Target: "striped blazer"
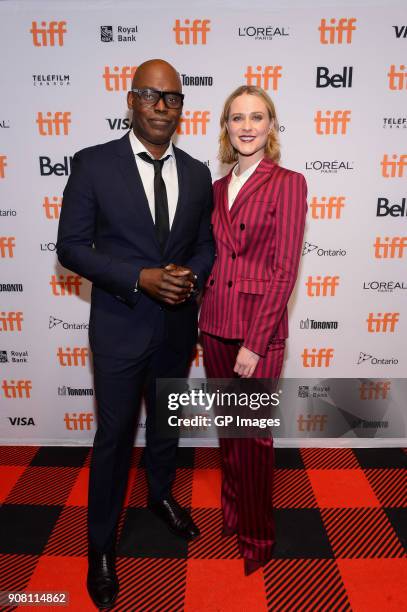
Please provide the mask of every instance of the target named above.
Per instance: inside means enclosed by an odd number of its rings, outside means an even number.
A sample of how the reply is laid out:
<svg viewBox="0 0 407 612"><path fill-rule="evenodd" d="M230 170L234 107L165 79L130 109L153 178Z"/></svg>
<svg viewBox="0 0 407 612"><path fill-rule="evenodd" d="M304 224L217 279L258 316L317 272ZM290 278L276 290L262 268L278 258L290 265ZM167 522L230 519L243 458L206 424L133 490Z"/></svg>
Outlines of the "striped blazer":
<svg viewBox="0 0 407 612"><path fill-rule="evenodd" d="M307 185L303 175L279 166L268 158L264 158L239 192L229 212L228 205L228 187L232 172L214 183L214 210L212 216L213 231L216 244L216 256L214 266L206 283L199 324L201 331L225 338L242 339L245 347L263 356L271 342L288 337L288 321L287 304L295 284L301 252L307 207Z"/></svg>

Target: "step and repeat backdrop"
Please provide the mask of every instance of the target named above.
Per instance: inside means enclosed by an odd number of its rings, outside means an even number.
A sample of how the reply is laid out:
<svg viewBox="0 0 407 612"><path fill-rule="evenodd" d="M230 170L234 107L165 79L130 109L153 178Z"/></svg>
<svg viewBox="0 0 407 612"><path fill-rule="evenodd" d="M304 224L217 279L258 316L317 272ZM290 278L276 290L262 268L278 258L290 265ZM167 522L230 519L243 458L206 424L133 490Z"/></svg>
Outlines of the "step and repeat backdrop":
<svg viewBox="0 0 407 612"><path fill-rule="evenodd" d="M176 144L209 166L214 180L228 171L217 162L219 118L225 97L240 84L262 86L277 105L283 165L304 174L308 182L309 208L299 279L290 303L290 333L283 376L299 379L286 410L278 444L381 445L400 444L406 439L407 293L407 22L405 10L395 4L350 7L309 1L305 7L272 9L269 2L204 3L178 2L74 2L68 1L0 2L1 70L2 92L0 107L0 442L4 444L90 444L96 427L90 352L87 339L90 290L89 282L57 264L55 244L64 186L69 175L73 153L84 147L123 136L132 124L126 106L126 93L139 63L156 56L170 61L180 73L185 95L184 111L176 134ZM190 377L203 378L202 349L198 344ZM143 424L141 419L136 443L143 443Z"/></svg>

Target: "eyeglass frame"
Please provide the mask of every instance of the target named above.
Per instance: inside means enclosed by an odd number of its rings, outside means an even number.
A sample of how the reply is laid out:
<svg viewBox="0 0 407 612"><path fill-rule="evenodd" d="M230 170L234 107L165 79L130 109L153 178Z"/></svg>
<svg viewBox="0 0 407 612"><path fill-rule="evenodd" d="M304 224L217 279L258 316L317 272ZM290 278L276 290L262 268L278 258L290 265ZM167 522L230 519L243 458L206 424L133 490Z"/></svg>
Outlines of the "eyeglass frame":
<svg viewBox="0 0 407 612"><path fill-rule="evenodd" d="M142 100L146 105L150 106L154 106L159 103L162 98L167 109L175 110L179 108L182 108L185 96L186 95L180 92L170 91L156 90L158 89L151 88L145 87L147 88L132 88L130 91L139 95L140 100ZM174 107L168 106L165 100L165 95L175 95L181 97L181 103L179 107ZM145 91L154 93L159 94L159 98L155 103L151 104L142 99L142 92L147 92Z"/></svg>

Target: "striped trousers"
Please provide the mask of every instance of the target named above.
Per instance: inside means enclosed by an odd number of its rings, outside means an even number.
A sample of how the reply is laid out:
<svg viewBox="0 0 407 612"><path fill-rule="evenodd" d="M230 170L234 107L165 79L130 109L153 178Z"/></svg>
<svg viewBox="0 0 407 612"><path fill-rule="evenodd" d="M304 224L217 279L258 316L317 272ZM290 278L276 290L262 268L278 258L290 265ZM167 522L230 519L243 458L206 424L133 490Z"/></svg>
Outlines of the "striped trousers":
<svg viewBox="0 0 407 612"><path fill-rule="evenodd" d="M222 481L221 498L224 531L237 534L240 553L242 557L262 562L268 561L271 557L275 536L272 501L274 466L274 455L273 440L271 436L267 438L219 438L222 463ZM202 343L204 351L204 361L207 378L232 378L236 376L233 369L240 346L240 341L219 338L202 332ZM269 349L265 357L261 357L254 373L255 378L279 378L284 360L285 340L280 340L269 345Z"/></svg>

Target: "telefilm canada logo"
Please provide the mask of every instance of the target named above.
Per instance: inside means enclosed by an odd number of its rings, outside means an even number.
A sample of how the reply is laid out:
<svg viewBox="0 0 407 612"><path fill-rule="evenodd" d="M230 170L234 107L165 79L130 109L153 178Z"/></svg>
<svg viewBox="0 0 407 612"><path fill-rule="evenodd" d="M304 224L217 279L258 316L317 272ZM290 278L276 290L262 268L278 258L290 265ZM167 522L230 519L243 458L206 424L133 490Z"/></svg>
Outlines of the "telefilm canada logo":
<svg viewBox="0 0 407 612"><path fill-rule="evenodd" d="M71 74L55 73L39 73L32 75L33 82L33 86L38 87L63 87L71 85Z"/></svg>
<svg viewBox="0 0 407 612"><path fill-rule="evenodd" d="M100 28L100 38L101 42L105 43L116 42L120 43L137 42L138 25L127 26L119 25L115 26L111 25L101 25Z"/></svg>
<svg viewBox="0 0 407 612"><path fill-rule="evenodd" d="M389 116L383 118L383 123L382 127L385 129L395 130L400 129L406 129L407 127L407 116L397 116L389 117Z"/></svg>
<svg viewBox="0 0 407 612"><path fill-rule="evenodd" d="M284 26L280 25L276 26L272 25L259 25L239 26L238 30L238 34L239 38L246 38L258 41L271 41L275 39L275 38L280 39L287 37L290 35L288 26Z"/></svg>
<svg viewBox="0 0 407 612"><path fill-rule="evenodd" d="M346 249L325 249L315 244L305 241L303 247L302 255L304 256L313 253L320 257L342 257L347 255Z"/></svg>
<svg viewBox="0 0 407 612"><path fill-rule="evenodd" d="M354 162L346 160L311 160L305 162L305 170L312 170L318 172L322 174L336 174L343 171L350 171L354 170Z"/></svg>
<svg viewBox="0 0 407 612"><path fill-rule="evenodd" d="M86 330L89 328L89 324L86 322L81 323L69 321L69 322L53 316L54 315L49 315L49 322L48 326L49 330L57 328L62 329L69 331L78 330L78 331L82 330Z"/></svg>

